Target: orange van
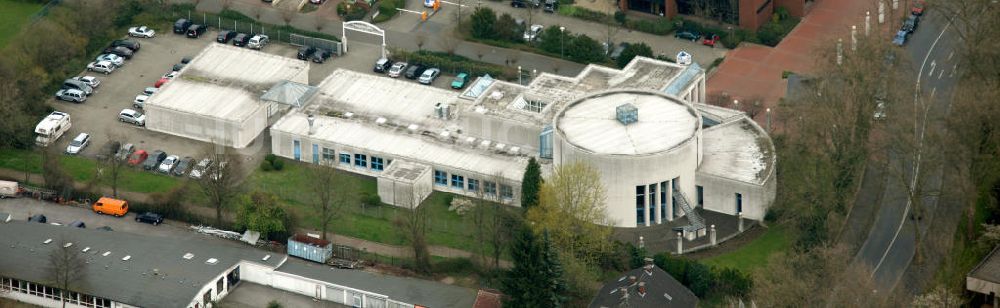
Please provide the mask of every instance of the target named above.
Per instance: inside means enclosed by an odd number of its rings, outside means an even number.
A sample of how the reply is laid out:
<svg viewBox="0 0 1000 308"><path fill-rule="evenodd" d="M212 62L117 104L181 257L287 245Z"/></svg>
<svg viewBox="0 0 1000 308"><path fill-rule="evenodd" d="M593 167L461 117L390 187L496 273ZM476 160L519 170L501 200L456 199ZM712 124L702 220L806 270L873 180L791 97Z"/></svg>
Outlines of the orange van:
<svg viewBox="0 0 1000 308"><path fill-rule="evenodd" d="M93 204L93 209L96 213L101 214L106 214L121 217L126 215L129 207L127 201L110 198L106 197L103 197Z"/></svg>

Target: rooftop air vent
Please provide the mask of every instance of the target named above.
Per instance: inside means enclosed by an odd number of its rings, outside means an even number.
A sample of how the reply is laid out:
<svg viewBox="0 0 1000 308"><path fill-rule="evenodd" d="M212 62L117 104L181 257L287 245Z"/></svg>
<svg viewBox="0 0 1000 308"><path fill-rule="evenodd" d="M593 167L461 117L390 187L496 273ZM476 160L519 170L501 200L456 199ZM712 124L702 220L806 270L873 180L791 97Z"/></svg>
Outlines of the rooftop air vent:
<svg viewBox="0 0 1000 308"><path fill-rule="evenodd" d="M387 119L383 117L378 117L375 122L380 125L382 125L386 124L387 120Z"/></svg>
<svg viewBox="0 0 1000 308"><path fill-rule="evenodd" d="M344 118L350 119L353 118L354 114L353 112L347 112L343 114Z"/></svg>
<svg viewBox="0 0 1000 308"><path fill-rule="evenodd" d="M189 260L193 259L194 255L191 253L186 253L183 257L183 259Z"/></svg>
<svg viewBox="0 0 1000 308"><path fill-rule="evenodd" d="M415 124L411 124L407 126L409 133L416 133L419 129L419 125Z"/></svg>
<svg viewBox="0 0 1000 308"><path fill-rule="evenodd" d="M218 263L218 259L214 258L209 258L205 263L207 264L214 265Z"/></svg>
<svg viewBox="0 0 1000 308"><path fill-rule="evenodd" d="M112 253L109 251L107 251L103 253L102 256L106 257Z"/></svg>
<svg viewBox="0 0 1000 308"><path fill-rule="evenodd" d="M624 104L616 107L616 117L618 121L624 125L628 125L634 123L638 121L638 111L636 107L630 103Z"/></svg>

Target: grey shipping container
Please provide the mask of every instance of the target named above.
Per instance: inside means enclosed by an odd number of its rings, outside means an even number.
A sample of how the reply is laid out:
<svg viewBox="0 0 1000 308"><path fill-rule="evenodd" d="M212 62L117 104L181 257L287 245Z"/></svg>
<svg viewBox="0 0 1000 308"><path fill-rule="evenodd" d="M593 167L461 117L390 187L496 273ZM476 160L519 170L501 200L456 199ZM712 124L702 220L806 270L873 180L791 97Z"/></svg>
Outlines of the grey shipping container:
<svg viewBox="0 0 1000 308"><path fill-rule="evenodd" d="M315 238L300 234L296 234L288 239L287 248L288 254L308 260L321 263L325 263L332 255L332 243L318 238Z"/></svg>

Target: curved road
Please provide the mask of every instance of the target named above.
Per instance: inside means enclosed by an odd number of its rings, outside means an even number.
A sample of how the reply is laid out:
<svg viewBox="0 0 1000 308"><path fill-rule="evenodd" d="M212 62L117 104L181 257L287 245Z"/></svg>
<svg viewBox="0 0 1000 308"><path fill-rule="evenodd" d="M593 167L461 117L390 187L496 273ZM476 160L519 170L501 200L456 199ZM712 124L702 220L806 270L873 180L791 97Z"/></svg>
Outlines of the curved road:
<svg viewBox="0 0 1000 308"><path fill-rule="evenodd" d="M864 203L862 199L879 200L878 212L867 238L855 257L857 262L863 262L873 269L872 275L882 292L888 292L895 288L915 255L916 233L916 224L909 219L913 207L908 196L909 188L918 184L914 174L922 178L924 192L936 192L941 190L942 171L940 167L928 169L927 165L921 170L921 156L914 157L910 154L889 153L889 170L905 170L905 175L887 175L882 184L877 181L863 181L858 204ZM920 26L905 47L906 51L913 60L914 71L918 73L913 102L905 102L915 104L918 98L931 103L926 111L918 109L916 114L897 114L896 117L919 117L917 130L922 143L926 131L932 129L942 129L937 121L942 119L949 107L951 94L956 81L958 60L953 51L958 45L958 39L953 34L952 24L944 17L929 10L922 19ZM936 194L920 198L926 213L933 213L938 202ZM919 227L922 235L933 219L932 215L926 214ZM884 185L884 190L870 189L871 185ZM889 111L890 122L893 116L891 105ZM882 195L865 194L866 191ZM854 221L860 218L850 217Z"/></svg>

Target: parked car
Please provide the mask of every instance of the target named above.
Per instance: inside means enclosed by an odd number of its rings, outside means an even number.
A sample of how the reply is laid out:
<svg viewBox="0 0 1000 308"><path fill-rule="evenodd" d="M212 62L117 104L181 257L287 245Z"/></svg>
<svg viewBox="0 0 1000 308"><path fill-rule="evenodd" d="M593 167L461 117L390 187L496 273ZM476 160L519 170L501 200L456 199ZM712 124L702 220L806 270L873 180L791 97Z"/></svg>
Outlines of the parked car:
<svg viewBox="0 0 1000 308"><path fill-rule="evenodd" d="M140 112L136 111L132 109L123 109L119 114L118 119L122 122L131 123L141 127L145 125L145 115Z"/></svg>
<svg viewBox="0 0 1000 308"><path fill-rule="evenodd" d="M61 89L54 95L57 99L69 102L82 103L86 101L87 95L83 91L75 89Z"/></svg>
<svg viewBox="0 0 1000 308"><path fill-rule="evenodd" d="M614 47L609 51L609 57L614 60L616 60L622 54L624 50L630 46L630 44L625 42L620 42L617 46L613 44L613 42L610 43L610 46Z"/></svg>
<svg viewBox="0 0 1000 308"><path fill-rule="evenodd" d="M389 70L387 75L390 77L395 78L400 76L406 69L408 65L406 62L397 62L393 64Z"/></svg>
<svg viewBox="0 0 1000 308"><path fill-rule="evenodd" d="M166 78L171 80L176 77L179 73L180 72L175 71L171 71L169 72L164 74L161 78Z"/></svg>
<svg viewBox="0 0 1000 308"><path fill-rule="evenodd" d="M160 150L155 150L143 163L143 170L153 170L158 167L161 162L168 157L166 153Z"/></svg>
<svg viewBox="0 0 1000 308"><path fill-rule="evenodd" d="M142 163L147 159L149 155L147 151L143 150L138 150L129 155L128 163L129 165L136 166Z"/></svg>
<svg viewBox="0 0 1000 308"><path fill-rule="evenodd" d="M123 46L110 46L103 50L103 53L108 53L117 55L127 60L131 59L135 53L130 49Z"/></svg>
<svg viewBox="0 0 1000 308"><path fill-rule="evenodd" d="M875 121L876 120L883 120L886 118L885 107L885 103L883 102L878 102L873 116Z"/></svg>
<svg viewBox="0 0 1000 308"><path fill-rule="evenodd" d="M139 109L143 109L144 107L145 102L149 99L150 95L137 95L134 100L133 103L133 107Z"/></svg>
<svg viewBox="0 0 1000 308"><path fill-rule="evenodd" d="M127 48L133 52L137 52L141 49L141 44L137 41L130 39L119 39L115 40L111 43L111 47L123 47Z"/></svg>
<svg viewBox="0 0 1000 308"><path fill-rule="evenodd" d="M428 85L432 84L435 79L440 75L440 69L436 68L430 68L425 70L419 77L418 82L422 84Z"/></svg>
<svg viewBox="0 0 1000 308"><path fill-rule="evenodd" d="M919 22L919 18L921 18L917 15L909 15L902 25L901 30L906 31L911 34L917 29Z"/></svg>
<svg viewBox="0 0 1000 308"><path fill-rule="evenodd" d="M217 40L217 42L221 43L226 44L238 34L235 31L223 30L218 33Z"/></svg>
<svg viewBox="0 0 1000 308"><path fill-rule="evenodd" d="M169 155L161 162L157 170L162 173L168 174L173 171L180 159L177 155Z"/></svg>
<svg viewBox="0 0 1000 308"><path fill-rule="evenodd" d="M423 72L428 68L424 66L419 64L413 64L415 65L410 65L407 69L405 73L405 77L409 79L416 79L423 74Z"/></svg>
<svg viewBox="0 0 1000 308"><path fill-rule="evenodd" d="M381 58L376 61L376 62L374 66L373 71L379 73L386 73L393 64L394 63L390 60L386 58Z"/></svg>
<svg viewBox="0 0 1000 308"><path fill-rule="evenodd" d="M99 61L95 62L92 62L87 65L87 71L100 72L100 73L109 74L115 70L117 66L108 61Z"/></svg>
<svg viewBox="0 0 1000 308"><path fill-rule="evenodd" d="M691 31L677 31L674 36L676 38L689 40L693 42L697 41L701 36L697 32Z"/></svg>
<svg viewBox="0 0 1000 308"><path fill-rule="evenodd" d="M148 223L154 225L158 225L163 222L163 216L159 214L151 212L146 212L136 216L135 221L137 222Z"/></svg>
<svg viewBox="0 0 1000 308"><path fill-rule="evenodd" d="M322 4L325 0L310 0L310 3L320 5L318 4Z"/></svg>
<svg viewBox="0 0 1000 308"><path fill-rule="evenodd" d="M116 157L118 152L121 147L121 143L118 141L111 140L106 142L99 152L96 157L99 161L103 161L109 158Z"/></svg>
<svg viewBox="0 0 1000 308"><path fill-rule="evenodd" d="M93 211L99 214L104 214L116 216L121 217L125 216L128 212L129 206L127 201L123 200L106 197L101 197L98 201L94 203L92 207Z"/></svg>
<svg viewBox="0 0 1000 308"><path fill-rule="evenodd" d="M315 63L324 63L326 59L330 58L332 54L332 52L326 49L320 48L318 48L311 56L311 61Z"/></svg>
<svg viewBox="0 0 1000 308"><path fill-rule="evenodd" d="M247 44L247 48L259 50L266 46L269 42L269 36L260 34L254 36L249 40Z"/></svg>
<svg viewBox="0 0 1000 308"><path fill-rule="evenodd" d="M183 176L195 163L192 157L185 157L179 161L173 171L172 174L176 176Z"/></svg>
<svg viewBox="0 0 1000 308"><path fill-rule="evenodd" d="M460 89L464 88L469 81L470 76L466 73L459 73L451 83L451 87L454 89Z"/></svg>
<svg viewBox="0 0 1000 308"><path fill-rule="evenodd" d="M116 68L120 67L124 65L124 61L125 59L115 54L100 54L95 60L96 62L107 61L112 63Z"/></svg>
<svg viewBox="0 0 1000 308"><path fill-rule="evenodd" d="M46 223L47 221L47 217L41 214L34 214L36 215L32 215L28 220L28 222Z"/></svg>
<svg viewBox="0 0 1000 308"><path fill-rule="evenodd" d="M130 27L128 31L128 35L133 37L151 38L155 36L155 32L153 29L146 26L140 26L136 27Z"/></svg>
<svg viewBox="0 0 1000 308"><path fill-rule="evenodd" d="M171 80L171 78L166 77L162 77L154 83L154 87L157 88L159 88L163 86L163 85Z"/></svg>
<svg viewBox="0 0 1000 308"><path fill-rule="evenodd" d="M89 145L91 138L89 134L85 133L81 133L75 137L69 144L66 149L66 154L74 155L78 154L82 151Z"/></svg>
<svg viewBox="0 0 1000 308"><path fill-rule="evenodd" d="M131 143L126 143L121 146L115 155L116 160L126 161L131 155L134 151L134 145Z"/></svg>
<svg viewBox="0 0 1000 308"><path fill-rule="evenodd" d="M94 89L86 83L70 78L72 79L66 79L62 85L61 84L61 89L76 89L84 92L88 96L93 94Z"/></svg>
<svg viewBox="0 0 1000 308"><path fill-rule="evenodd" d="M923 13L925 9L926 3L924 0L918 0L914 2L912 7L911 8L911 14L914 15L921 16Z"/></svg>
<svg viewBox="0 0 1000 308"><path fill-rule="evenodd" d="M148 87L143 90L142 94L149 96L151 96L157 92L158 92L158 88L152 87Z"/></svg>
<svg viewBox="0 0 1000 308"><path fill-rule="evenodd" d="M69 227L82 228L86 228L86 227L85 223L79 220L75 220L68 225Z"/></svg>
<svg viewBox="0 0 1000 308"><path fill-rule="evenodd" d="M251 35L243 33L238 33L233 39L233 45L235 46L242 47L246 46L249 41L251 37Z"/></svg>
<svg viewBox="0 0 1000 308"><path fill-rule="evenodd" d="M523 8L527 7L526 3L522 0L512 0L510 6L511 4L511 7L519 8Z"/></svg>
<svg viewBox="0 0 1000 308"><path fill-rule="evenodd" d="M558 4L559 4L557 0L545 0L543 11L547 13L554 13L558 8Z"/></svg>
<svg viewBox="0 0 1000 308"><path fill-rule="evenodd" d="M710 33L705 36L702 42L703 45L709 46L714 48L716 44L720 42L720 36L715 34Z"/></svg>
<svg viewBox="0 0 1000 308"><path fill-rule="evenodd" d="M194 166L188 176L194 179L201 179L211 165L213 161L207 158L201 160Z"/></svg>
<svg viewBox="0 0 1000 308"><path fill-rule="evenodd" d="M76 80L82 82L95 89L100 86L101 83L100 80L93 76L76 76L71 79Z"/></svg>
<svg viewBox="0 0 1000 308"><path fill-rule="evenodd" d="M186 34L190 26L193 25L193 22L189 20L182 18L176 21L173 27L173 32L177 34Z"/></svg>
<svg viewBox="0 0 1000 308"><path fill-rule="evenodd" d="M897 32L892 41L892 45L893 44L897 46L903 46L906 42L908 38L908 32L904 30L901 30Z"/></svg>
<svg viewBox="0 0 1000 308"><path fill-rule="evenodd" d="M300 47L297 54L297 58L301 60L308 60L311 55L316 51L316 48L311 46L304 46Z"/></svg>
<svg viewBox="0 0 1000 308"><path fill-rule="evenodd" d="M197 24L194 24L189 27L186 33L186 36L190 38L198 38L203 34L206 32L207 28L206 26Z"/></svg>
<svg viewBox="0 0 1000 308"><path fill-rule="evenodd" d="M530 42L536 39L540 33L541 33L544 28L545 27L539 24L534 24L529 27L524 33L523 38L526 42Z"/></svg>

